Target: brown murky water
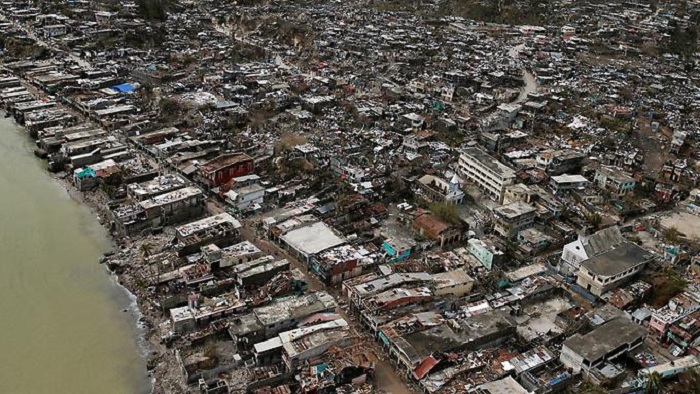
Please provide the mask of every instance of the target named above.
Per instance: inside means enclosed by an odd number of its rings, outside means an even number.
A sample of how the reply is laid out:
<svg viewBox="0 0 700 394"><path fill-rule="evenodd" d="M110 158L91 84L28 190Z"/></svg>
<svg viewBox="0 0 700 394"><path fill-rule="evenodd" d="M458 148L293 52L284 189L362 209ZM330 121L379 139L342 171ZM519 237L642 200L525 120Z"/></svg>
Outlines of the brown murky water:
<svg viewBox="0 0 700 394"><path fill-rule="evenodd" d="M138 334L129 296L97 261L110 247L109 239L91 212L70 197L62 185L45 172L43 163L32 155L33 142L8 119L0 118L0 394L45 393L148 393L150 389L143 358L137 342Z"/></svg>

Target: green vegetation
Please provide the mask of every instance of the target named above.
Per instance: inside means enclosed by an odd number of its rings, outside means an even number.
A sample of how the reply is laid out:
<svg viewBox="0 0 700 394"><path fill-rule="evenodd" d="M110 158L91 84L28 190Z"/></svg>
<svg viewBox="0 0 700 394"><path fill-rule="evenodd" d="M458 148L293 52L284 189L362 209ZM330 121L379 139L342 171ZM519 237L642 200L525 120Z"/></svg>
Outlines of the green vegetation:
<svg viewBox="0 0 700 394"><path fill-rule="evenodd" d="M671 244L675 244L679 243L681 238L681 234L678 229L672 226L663 231L663 235L664 241Z"/></svg>
<svg viewBox="0 0 700 394"><path fill-rule="evenodd" d="M179 100L171 98L164 98L159 102L159 106L161 114L164 118L168 119L172 119L178 116L183 112L184 108L183 104Z"/></svg>
<svg viewBox="0 0 700 394"><path fill-rule="evenodd" d="M670 299L680 293L685 289L686 283L674 269L668 267L662 271L655 274L651 278L647 277L642 279L652 284L651 298L650 302L653 307L661 307L667 304Z"/></svg>
<svg viewBox="0 0 700 394"><path fill-rule="evenodd" d="M631 132L633 127L633 123L627 120L615 118L606 115L601 117L600 122L601 127L619 133L627 133Z"/></svg>
<svg viewBox="0 0 700 394"><path fill-rule="evenodd" d="M152 254L153 246L149 243L143 243L139 248L140 251L144 260L147 260Z"/></svg>
<svg viewBox="0 0 700 394"><path fill-rule="evenodd" d="M32 41L26 41L28 40L12 37L0 37L0 48L3 48L5 52L5 56L9 58L15 57L16 58L31 58L37 60L41 60L50 57L51 51L46 47L41 45L37 45Z"/></svg>
<svg viewBox="0 0 700 394"><path fill-rule="evenodd" d="M587 221L596 231L599 230L603 220L600 214L598 213L593 213L589 215L588 215L586 219Z"/></svg>
<svg viewBox="0 0 700 394"><path fill-rule="evenodd" d="M434 203L429 206L429 210L437 217L447 223L454 224L459 224L460 220L458 211L457 206L453 204L443 203Z"/></svg>
<svg viewBox="0 0 700 394"><path fill-rule="evenodd" d="M674 30L670 34L669 39L665 48L667 52L669 52L678 55L683 58L690 58L697 50L697 43L698 37L697 26L692 26L682 30L680 27L676 26Z"/></svg>
<svg viewBox="0 0 700 394"><path fill-rule="evenodd" d="M448 0L442 7L441 13L459 16L478 21L514 25L544 25L550 22L547 16L548 0L529 0L527 5L518 5L500 0Z"/></svg>
<svg viewBox="0 0 700 394"><path fill-rule="evenodd" d="M138 12L141 17L147 20L163 21L167 19L167 13L171 6L171 0L135 0L138 7Z"/></svg>
<svg viewBox="0 0 700 394"><path fill-rule="evenodd" d="M657 372L654 372L646 378L648 379L645 388L645 394L657 394L663 392L663 384L661 375Z"/></svg>

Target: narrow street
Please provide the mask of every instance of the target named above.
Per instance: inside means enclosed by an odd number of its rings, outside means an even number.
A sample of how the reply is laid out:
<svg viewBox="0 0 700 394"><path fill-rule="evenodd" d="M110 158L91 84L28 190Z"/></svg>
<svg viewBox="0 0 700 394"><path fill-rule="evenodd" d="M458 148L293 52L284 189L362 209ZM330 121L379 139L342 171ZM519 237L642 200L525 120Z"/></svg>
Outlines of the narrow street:
<svg viewBox="0 0 700 394"><path fill-rule="evenodd" d="M384 359L386 355L377 342L370 338L368 334L362 330L356 320L345 311L341 306L335 311L344 318L356 332L362 341L371 341L374 352L379 358L376 364L376 370L377 388L389 394L411 394L415 391L410 389L406 381L399 376L392 364ZM287 259L293 269L298 269L303 273L311 291L325 290L338 301L342 298L339 288L328 288L314 275L309 273L307 265L301 262L278 245L258 235L253 224L253 219L242 219L241 237L253 243L263 252L281 259ZM225 211L217 201L209 200L207 204L207 208L210 214L214 215Z"/></svg>

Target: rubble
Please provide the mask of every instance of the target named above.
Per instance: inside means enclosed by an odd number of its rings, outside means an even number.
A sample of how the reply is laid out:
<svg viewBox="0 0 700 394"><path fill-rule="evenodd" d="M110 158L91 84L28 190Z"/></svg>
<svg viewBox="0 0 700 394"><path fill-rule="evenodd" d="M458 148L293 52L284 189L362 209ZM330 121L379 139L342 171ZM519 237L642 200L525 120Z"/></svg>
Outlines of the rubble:
<svg viewBox="0 0 700 394"><path fill-rule="evenodd" d="M136 296L150 328L147 337L161 360L154 365L154 392L396 392L456 393L495 390L546 392L584 381L641 387L649 374L641 373L633 383L615 379L634 374L617 347L632 351L651 341L655 353L679 357L696 352L700 343L693 275L698 250L693 219L697 212L697 92L695 3L546 3L531 12L531 1L515 1L494 12L484 3L451 1L397 4L389 2L225 3L209 0L148 11L134 3L96 4L94 12L42 1L32 6L9 0L0 12L0 101L3 111L25 127L50 169L83 193L122 248L106 262ZM594 338L624 328L626 341L609 345Z"/></svg>

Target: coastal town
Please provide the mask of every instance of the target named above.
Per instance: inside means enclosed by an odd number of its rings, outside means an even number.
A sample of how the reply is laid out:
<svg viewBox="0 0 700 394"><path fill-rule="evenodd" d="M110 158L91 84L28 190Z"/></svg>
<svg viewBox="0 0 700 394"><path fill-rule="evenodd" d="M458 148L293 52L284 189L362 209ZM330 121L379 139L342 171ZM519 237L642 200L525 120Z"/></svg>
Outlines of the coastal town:
<svg viewBox="0 0 700 394"><path fill-rule="evenodd" d="M699 393L700 385L700 58L696 53L700 23L700 0L644 1L515 0L352 1L4 0L0 9L0 113L17 123L48 171L79 201L89 206L114 239L114 248L99 261L136 299L153 393L251 394L562 393Z"/></svg>

